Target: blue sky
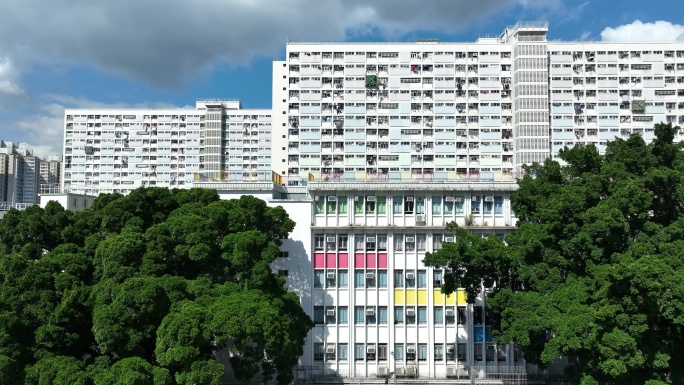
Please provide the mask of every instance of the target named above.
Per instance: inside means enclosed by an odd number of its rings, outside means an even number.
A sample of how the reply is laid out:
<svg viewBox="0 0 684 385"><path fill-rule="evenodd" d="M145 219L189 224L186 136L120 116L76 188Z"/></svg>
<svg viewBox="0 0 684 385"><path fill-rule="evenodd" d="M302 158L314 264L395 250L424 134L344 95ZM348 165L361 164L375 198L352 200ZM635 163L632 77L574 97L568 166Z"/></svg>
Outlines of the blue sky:
<svg viewBox="0 0 684 385"><path fill-rule="evenodd" d="M284 59L285 42L288 37L295 41L412 41L417 38L438 38L442 41L473 41L481 34L497 34L507 26L521 20L545 20L549 22L549 40L594 40L627 41L684 40L684 3L680 0L592 0L275 0L68 0L61 2L49 0L3 0L0 10L0 140L24 142L41 156L61 153L64 108L193 106L196 98L240 98L245 108L271 108L271 61Z"/></svg>

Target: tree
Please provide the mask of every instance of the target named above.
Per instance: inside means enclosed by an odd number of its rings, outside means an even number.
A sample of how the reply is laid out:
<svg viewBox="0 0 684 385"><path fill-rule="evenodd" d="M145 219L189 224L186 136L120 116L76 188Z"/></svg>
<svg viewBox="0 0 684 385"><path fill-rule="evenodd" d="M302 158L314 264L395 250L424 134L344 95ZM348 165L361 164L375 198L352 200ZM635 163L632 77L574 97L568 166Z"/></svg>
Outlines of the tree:
<svg viewBox="0 0 684 385"><path fill-rule="evenodd" d="M284 280L272 272L270 265L278 256L280 240L293 230L294 224L281 207L268 207L265 202L251 196L223 202L214 190L170 190L158 188L141 188L126 196L115 194L99 196L89 209L77 213L64 211L58 204L50 203L44 210L34 206L24 211L10 210L0 222L0 376L3 384L160 385L219 384L227 368L215 359L220 355L233 357L233 371L240 379L247 380L257 375L285 384L291 381L293 367L302 353L304 340L313 325L300 306L298 297L287 291Z"/></svg>
<svg viewBox="0 0 684 385"><path fill-rule="evenodd" d="M648 146L639 135L609 142L604 157L592 146L563 149L560 154L563 164L553 160L528 166L516 192L511 197L512 208L519 220L516 231L499 245L497 239L482 240L453 224L449 226L459 239L436 252L426 254L425 264L447 270L443 292L451 293L458 287L465 287L470 299L484 287L490 287L487 300L496 320L495 325L498 341L514 341L522 347L526 361L544 366L559 356L573 356L576 363L566 368L567 377L577 384L647 384L652 385L684 383L684 370L679 363L684 356L684 202L684 145L672 143L678 128L668 124L656 124L656 138Z"/></svg>

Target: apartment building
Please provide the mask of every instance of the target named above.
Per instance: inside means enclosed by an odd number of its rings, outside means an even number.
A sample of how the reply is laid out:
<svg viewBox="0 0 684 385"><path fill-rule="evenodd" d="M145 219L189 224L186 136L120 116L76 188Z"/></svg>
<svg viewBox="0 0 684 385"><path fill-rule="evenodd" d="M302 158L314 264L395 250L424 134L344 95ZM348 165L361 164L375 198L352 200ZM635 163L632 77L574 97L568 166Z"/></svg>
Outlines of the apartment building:
<svg viewBox="0 0 684 385"><path fill-rule="evenodd" d="M173 188L188 188L192 181L221 179L240 180L255 178L271 178L271 110L258 110L242 109L240 101L235 100L201 99L196 102L196 109L117 109L113 110L93 109L66 109L65 114L64 162L62 179L64 188L89 194L110 193L125 193L142 186L157 186Z"/></svg>
<svg viewBox="0 0 684 385"><path fill-rule="evenodd" d="M0 141L0 203L2 207L0 211L9 209L11 207L17 207L21 208L27 205L38 203L38 190L40 175L40 158L33 155L33 151L15 142L10 142Z"/></svg>
<svg viewBox="0 0 684 385"><path fill-rule="evenodd" d="M237 101L199 100L195 109L151 110L66 110L63 185L92 193L127 192L141 186L216 188L224 199L250 194L284 207L298 224L273 268L286 278L315 323L301 361L301 378L328 376L348 378L385 376L390 373L407 378L488 378L488 373L507 374L506 384L520 383L531 370L514 344L493 343L483 290L474 304L467 304L462 290L447 298L439 292L443 272L422 265L424 255L455 239L443 229L452 220L483 236L504 237L516 228L509 200L523 165L555 157L564 146L595 144L604 153L606 141L638 133L650 142L655 122L684 123L684 43L657 43L547 42L547 23L519 23L494 36L485 36L472 43L446 43L431 39L407 43L287 43L285 60L273 62L272 110L244 110Z"/></svg>
<svg viewBox="0 0 684 385"><path fill-rule="evenodd" d="M46 159L40 162L40 169L39 174L40 178L39 183L40 186L47 185L60 185L61 169L61 156L51 156Z"/></svg>

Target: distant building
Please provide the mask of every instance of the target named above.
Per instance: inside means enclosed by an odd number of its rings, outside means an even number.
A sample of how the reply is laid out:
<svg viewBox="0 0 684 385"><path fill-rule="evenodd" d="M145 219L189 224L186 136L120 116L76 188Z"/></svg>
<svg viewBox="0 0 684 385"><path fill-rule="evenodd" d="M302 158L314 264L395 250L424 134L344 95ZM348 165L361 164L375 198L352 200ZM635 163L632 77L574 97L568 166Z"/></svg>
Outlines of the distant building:
<svg viewBox="0 0 684 385"><path fill-rule="evenodd" d="M61 169L61 156L51 156L45 160L40 162L40 177L39 184L42 185L48 184L51 185L60 183Z"/></svg>

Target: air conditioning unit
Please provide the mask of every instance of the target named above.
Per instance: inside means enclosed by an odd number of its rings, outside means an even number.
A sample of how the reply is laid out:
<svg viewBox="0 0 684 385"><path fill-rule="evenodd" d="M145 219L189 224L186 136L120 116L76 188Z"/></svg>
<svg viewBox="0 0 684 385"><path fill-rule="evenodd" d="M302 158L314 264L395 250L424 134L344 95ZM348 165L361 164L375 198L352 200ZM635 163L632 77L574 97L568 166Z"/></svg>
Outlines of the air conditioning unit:
<svg viewBox="0 0 684 385"><path fill-rule="evenodd" d="M413 346L408 346L406 352L409 354L414 354L416 351L415 347ZM408 370L408 367L407 368Z"/></svg>
<svg viewBox="0 0 684 385"><path fill-rule="evenodd" d="M493 196L485 196L484 201L487 202L493 202L494 199Z"/></svg>
<svg viewBox="0 0 684 385"><path fill-rule="evenodd" d="M406 279L408 280L412 280L416 277L415 276L414 272L406 272Z"/></svg>
<svg viewBox="0 0 684 385"><path fill-rule="evenodd" d="M450 377L457 376L457 368L452 366L448 366L450 367L447 367L447 377Z"/></svg>
<svg viewBox="0 0 684 385"><path fill-rule="evenodd" d="M417 215L416 218L416 222L425 222L426 220L425 215Z"/></svg>
<svg viewBox="0 0 684 385"><path fill-rule="evenodd" d="M335 196L329 196L327 197L328 201L337 201L337 197Z"/></svg>
<svg viewBox="0 0 684 385"><path fill-rule="evenodd" d="M376 198L375 196L367 196L366 199L369 202L375 202Z"/></svg>
<svg viewBox="0 0 684 385"><path fill-rule="evenodd" d="M454 309L452 308L447 308L446 311L446 316L452 317L453 315L454 317Z"/></svg>
<svg viewBox="0 0 684 385"><path fill-rule="evenodd" d="M375 308L371 307L370 307L366 309L366 315L369 316L374 316L375 314Z"/></svg>
<svg viewBox="0 0 684 385"><path fill-rule="evenodd" d="M454 202L455 200L453 196L446 196L445 199L446 202Z"/></svg>
<svg viewBox="0 0 684 385"><path fill-rule="evenodd" d="M367 353L371 354L375 354L375 347L373 346L368 346L367 349Z"/></svg>
<svg viewBox="0 0 684 385"><path fill-rule="evenodd" d="M471 201L479 201L479 196L472 196L471 199Z"/></svg>
<svg viewBox="0 0 684 385"><path fill-rule="evenodd" d="M414 316L415 314L415 309L412 307L408 307L406 310L406 315L409 316Z"/></svg>
<svg viewBox="0 0 684 385"><path fill-rule="evenodd" d="M444 242L448 242L450 243L454 242L454 237L445 237L444 240Z"/></svg>
<svg viewBox="0 0 684 385"><path fill-rule="evenodd" d="M378 376L387 376L389 372L388 369L388 367L384 366L379 366L378 369Z"/></svg>
<svg viewBox="0 0 684 385"><path fill-rule="evenodd" d="M334 236L331 236L326 238L327 242L335 242L335 240L336 240Z"/></svg>
<svg viewBox="0 0 684 385"><path fill-rule="evenodd" d="M375 242L375 237L367 237L366 241L369 242Z"/></svg>
<svg viewBox="0 0 684 385"><path fill-rule="evenodd" d="M366 274L366 278L369 279L374 279L375 277L375 273L373 272L367 272Z"/></svg>
<svg viewBox="0 0 684 385"><path fill-rule="evenodd" d="M413 237L407 237L406 240L407 243L413 243L415 242L415 238Z"/></svg>
<svg viewBox="0 0 684 385"><path fill-rule="evenodd" d="M333 345L327 345L326 349L326 353L330 354L334 354L335 352L335 346Z"/></svg>
<svg viewBox="0 0 684 385"><path fill-rule="evenodd" d="M414 197L407 197L404 199L408 202L412 202L414 201Z"/></svg>
<svg viewBox="0 0 684 385"><path fill-rule="evenodd" d="M336 274L335 273L334 271L328 271L326 275L328 279L335 279Z"/></svg>
<svg viewBox="0 0 684 385"><path fill-rule="evenodd" d="M333 308L329 309L326 310L326 315L329 316L335 316L335 309Z"/></svg>

